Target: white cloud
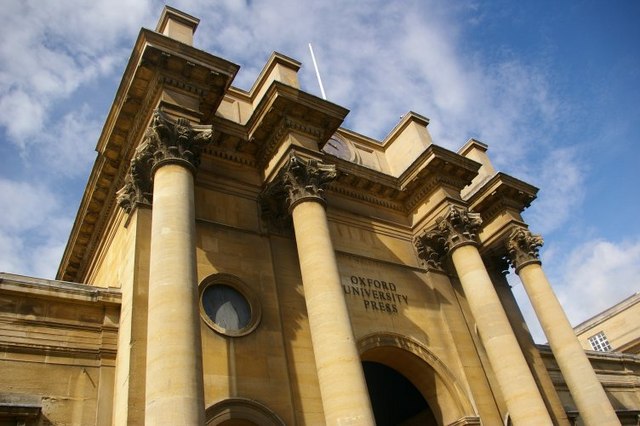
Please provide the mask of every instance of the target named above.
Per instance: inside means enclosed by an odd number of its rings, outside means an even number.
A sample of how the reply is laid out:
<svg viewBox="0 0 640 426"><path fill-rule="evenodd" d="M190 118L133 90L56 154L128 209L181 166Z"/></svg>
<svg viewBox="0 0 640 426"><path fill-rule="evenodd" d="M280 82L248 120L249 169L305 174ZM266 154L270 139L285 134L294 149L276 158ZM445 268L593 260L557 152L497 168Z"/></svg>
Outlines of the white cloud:
<svg viewBox="0 0 640 426"><path fill-rule="evenodd" d="M5 127L10 138L24 151L27 137L36 131L40 130L45 119L45 110L46 106L43 102L36 99L31 95L21 90L10 90L0 95L0 109L6 113L0 114L0 125Z"/></svg>
<svg viewBox="0 0 640 426"><path fill-rule="evenodd" d="M91 116L89 108L85 105L64 115L46 132L42 135L38 142L39 146L39 156L45 160L53 173L63 176L87 178L89 171L89 165L96 155L94 148L97 142L104 121Z"/></svg>
<svg viewBox="0 0 640 426"><path fill-rule="evenodd" d="M62 252L61 242L69 230L70 218L66 216L57 196L43 185L32 184L24 181L18 182L0 178L0 203L3 207L3 219L0 223L0 271L25 273L30 275L53 277ZM51 262L53 255L58 258L55 262Z"/></svg>
<svg viewBox="0 0 640 426"><path fill-rule="evenodd" d="M0 46L0 106L4 110L0 125L4 126L11 141L25 150L34 139L39 137L55 115L54 106L71 96L82 86L112 72L117 64L122 63L128 54L118 45L125 40L130 41L149 11L149 5L142 1L122 1L117 5L105 1L87 2L78 0L58 2L45 2L10 0L0 10L0 19L4 23L0 28L0 37L4 41Z"/></svg>
<svg viewBox="0 0 640 426"><path fill-rule="evenodd" d="M42 185L36 185L26 182L17 182L0 178L0 196L3 213L3 219L0 223L1 228L20 232L31 229L41 223L50 213L58 208L58 203L56 198L47 188Z"/></svg>
<svg viewBox="0 0 640 426"><path fill-rule="evenodd" d="M588 315L599 312L640 290L640 240L625 241L617 244L604 240L594 240L585 243L575 249L568 258L562 279L565 284L557 289L560 301L565 307L568 316L574 325L587 319Z"/></svg>
<svg viewBox="0 0 640 426"><path fill-rule="evenodd" d="M584 199L585 187L585 172L582 167L576 150L567 147L549 150L539 160L532 162L527 174L531 176L525 179L537 185L541 188L538 198L526 214L533 231L537 233L548 234L566 224L571 215L579 212L579 206Z"/></svg>

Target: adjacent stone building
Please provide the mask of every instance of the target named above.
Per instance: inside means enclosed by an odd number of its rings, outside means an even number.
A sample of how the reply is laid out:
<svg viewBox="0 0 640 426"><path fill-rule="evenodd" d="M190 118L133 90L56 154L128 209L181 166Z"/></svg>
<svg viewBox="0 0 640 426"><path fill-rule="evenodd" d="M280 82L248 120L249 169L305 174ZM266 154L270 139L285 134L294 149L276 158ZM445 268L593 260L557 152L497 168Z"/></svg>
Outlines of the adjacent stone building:
<svg viewBox="0 0 640 426"><path fill-rule="evenodd" d="M575 327L575 332L584 349L605 352L612 351L640 355L640 293L636 293L582 323Z"/></svg>
<svg viewBox="0 0 640 426"><path fill-rule="evenodd" d="M249 92L232 87L239 66L191 46L198 19L167 6L155 31L141 30L97 145L98 153L55 281L0 274L0 423L38 425L374 425L503 425L636 424L640 400L640 358L629 354L586 355L545 277L537 252L543 240L530 232L520 213L536 198L536 187L493 169L484 143L471 139L456 153L432 142L426 118L410 111L382 142L340 127L348 110L300 90L297 77L299 62L274 52ZM535 346L504 276L509 262L521 278L549 341L549 346Z"/></svg>

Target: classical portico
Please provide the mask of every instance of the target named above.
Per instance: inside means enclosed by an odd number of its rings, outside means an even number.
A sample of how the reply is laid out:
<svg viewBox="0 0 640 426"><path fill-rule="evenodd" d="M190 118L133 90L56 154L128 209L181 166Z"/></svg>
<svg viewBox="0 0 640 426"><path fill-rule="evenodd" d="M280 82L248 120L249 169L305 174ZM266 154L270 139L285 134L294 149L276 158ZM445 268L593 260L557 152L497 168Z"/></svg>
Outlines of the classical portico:
<svg viewBox="0 0 640 426"><path fill-rule="evenodd" d="M212 425L349 425L394 424L438 426L496 424L568 426L573 417L588 425L612 424L638 414L640 362L629 355L582 352L542 270L537 251L543 240L529 232L521 213L534 201L538 188L494 169L484 144L472 138L456 152L439 146L429 132L429 119L410 110L379 140L345 128L349 110L305 91L297 80L301 62L273 52L248 90L231 85L240 66L192 46L199 19L166 6L155 30L141 29L96 147L97 156L55 281L0 274L0 422L115 425L169 424ZM551 345L535 345L503 273L507 255L529 295Z"/></svg>
<svg viewBox="0 0 640 426"><path fill-rule="evenodd" d="M461 207L450 205L433 227L423 232L416 240L419 257L432 262L441 262L443 257L450 256L454 268L463 288L478 328L479 333L505 399L511 418L516 425L534 425L553 424L509 322L478 250L477 234L481 225L480 215Z"/></svg>

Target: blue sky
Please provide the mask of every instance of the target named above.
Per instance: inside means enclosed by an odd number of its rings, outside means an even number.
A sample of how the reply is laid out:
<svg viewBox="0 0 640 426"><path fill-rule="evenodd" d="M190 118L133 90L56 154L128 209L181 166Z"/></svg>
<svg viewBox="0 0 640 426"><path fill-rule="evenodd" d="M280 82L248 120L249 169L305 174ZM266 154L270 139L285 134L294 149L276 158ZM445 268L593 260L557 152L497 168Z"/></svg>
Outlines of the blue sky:
<svg viewBox="0 0 640 426"><path fill-rule="evenodd" d="M431 118L430 130L435 143L457 151L471 136L487 143L496 168L542 188L538 198L524 216L533 231L544 236L543 265L573 325L640 290L640 227L637 222L640 143L640 3L636 1L526 2L490 1L295 1L179 0L170 4L201 19L194 45L242 66L234 85L248 89L272 51L279 51L304 63L299 75L303 91L320 94L306 43L313 42L328 99L351 110L344 126L381 140L409 109ZM54 276L95 155L95 145L140 26L154 29L164 3L152 0L36 1L8 0L0 10L0 39L0 200L4 216L0 224L0 270L48 278ZM518 279L511 274L510 282L537 340L544 341Z"/></svg>

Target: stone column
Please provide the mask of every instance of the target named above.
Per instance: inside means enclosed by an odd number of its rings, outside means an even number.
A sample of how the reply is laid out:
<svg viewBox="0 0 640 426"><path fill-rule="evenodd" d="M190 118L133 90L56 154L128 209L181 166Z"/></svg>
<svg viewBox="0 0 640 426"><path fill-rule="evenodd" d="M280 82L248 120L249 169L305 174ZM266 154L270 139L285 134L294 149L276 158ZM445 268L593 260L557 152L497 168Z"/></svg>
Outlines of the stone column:
<svg viewBox="0 0 640 426"><path fill-rule="evenodd" d="M538 254L539 247L543 244L542 238L523 228L519 227L513 230L506 243L509 260L520 278L543 329L553 353L585 425L619 425L620 423L604 391L555 294L542 269Z"/></svg>
<svg viewBox="0 0 640 426"><path fill-rule="evenodd" d="M520 426L527 425L536 426L553 424L551 420L536 384L483 262L479 253L476 233L482 223L478 214L469 212L464 209L451 206L445 216L439 219L434 227L426 231L416 239L419 256L433 266L446 254L450 255L478 329L479 333L500 388L513 424Z"/></svg>
<svg viewBox="0 0 640 426"><path fill-rule="evenodd" d="M325 418L327 425L374 425L375 423L360 357L356 346L331 239L325 209L325 202L322 196L322 187L336 176L335 168L313 160L306 161L293 156L281 172L280 179L285 188L294 227L311 335Z"/></svg>
<svg viewBox="0 0 640 426"><path fill-rule="evenodd" d="M130 208L138 193L143 193L151 187L146 181L152 178L152 214L149 276L145 423L150 425L165 424L204 425L204 398L202 368L202 355L197 290L195 251L194 174L199 159L200 145L211 138L211 131L196 130L185 118L172 122L156 110L142 145L137 148L125 186L121 191L121 206Z"/></svg>

